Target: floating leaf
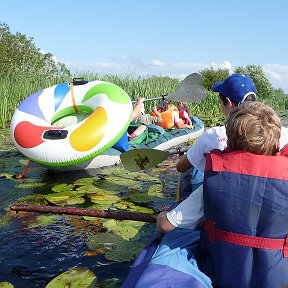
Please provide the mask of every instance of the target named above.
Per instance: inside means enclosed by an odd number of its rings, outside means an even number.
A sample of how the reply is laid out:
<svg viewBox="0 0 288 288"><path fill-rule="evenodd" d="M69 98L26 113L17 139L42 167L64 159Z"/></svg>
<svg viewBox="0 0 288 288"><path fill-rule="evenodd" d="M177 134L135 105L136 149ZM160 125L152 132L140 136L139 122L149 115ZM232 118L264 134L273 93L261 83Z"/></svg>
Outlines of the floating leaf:
<svg viewBox="0 0 288 288"><path fill-rule="evenodd" d="M14 286L9 282L0 282L0 288L14 288Z"/></svg>
<svg viewBox="0 0 288 288"><path fill-rule="evenodd" d="M0 172L0 179L6 179L13 180L14 179L14 175L9 173L2 172L1 174Z"/></svg>
<svg viewBox="0 0 288 288"><path fill-rule="evenodd" d="M32 223L29 223L28 226L30 228L40 227L44 227L55 223L60 218L59 215L40 215L36 217L36 221Z"/></svg>
<svg viewBox="0 0 288 288"><path fill-rule="evenodd" d="M33 183L24 183L16 184L14 187L18 189L31 189L45 186L47 184L45 183L38 183L40 182L36 183L37 182Z"/></svg>
<svg viewBox="0 0 288 288"><path fill-rule="evenodd" d="M46 205L47 203L44 196L41 194L31 194L33 195L28 195L18 198L18 203L26 204L41 205Z"/></svg>
<svg viewBox="0 0 288 288"><path fill-rule="evenodd" d="M140 212L150 214L154 214L154 210L150 208L140 206L134 205L132 206L130 206L126 209L129 211L136 212Z"/></svg>
<svg viewBox="0 0 288 288"><path fill-rule="evenodd" d="M91 184L87 184L89 185L84 186L86 185L79 186L81 187L76 188L77 192L82 194L91 193L97 193L99 190L100 189L95 186Z"/></svg>
<svg viewBox="0 0 288 288"><path fill-rule="evenodd" d="M123 178L125 177L125 179L133 179L136 181L143 181L154 182L159 183L160 181L157 177L153 176L151 176L143 172L127 172L127 170L123 170L126 172L122 172L118 171L113 172L113 175Z"/></svg>
<svg viewBox="0 0 288 288"><path fill-rule="evenodd" d="M127 205L125 202L126 201L120 201L122 202L115 203L113 206L117 209L122 210L126 210L128 206Z"/></svg>
<svg viewBox="0 0 288 288"><path fill-rule="evenodd" d="M149 195L141 193L135 193L130 195L129 194L129 199L133 201L133 202L140 203L147 203L151 201L151 197Z"/></svg>
<svg viewBox="0 0 288 288"><path fill-rule="evenodd" d="M82 204L85 202L85 199L82 197L71 197L67 200L67 204L69 205L73 205Z"/></svg>
<svg viewBox="0 0 288 288"><path fill-rule="evenodd" d="M2 214L4 215L0 215L0 228L3 227L7 226L8 225L12 222L12 219L6 214Z"/></svg>
<svg viewBox="0 0 288 288"><path fill-rule="evenodd" d="M43 196L50 202L57 205L74 204L81 204L85 202L85 199L81 197L81 193L80 195L76 192L78 191L65 191L67 192L62 192L47 194Z"/></svg>
<svg viewBox="0 0 288 288"><path fill-rule="evenodd" d="M113 279L108 279L101 283L101 288L118 288L122 285L121 284L120 280L116 278L111 278Z"/></svg>
<svg viewBox="0 0 288 288"><path fill-rule="evenodd" d="M78 185L80 186L84 185L85 186L92 185L94 183L95 179L93 178L83 178L79 179L73 182L74 185Z"/></svg>
<svg viewBox="0 0 288 288"><path fill-rule="evenodd" d="M75 186L72 184L60 184L53 186L51 189L55 192L72 191Z"/></svg>
<svg viewBox="0 0 288 288"><path fill-rule="evenodd" d="M29 159L21 159L20 158L19 163L25 166L28 165Z"/></svg>
<svg viewBox="0 0 288 288"><path fill-rule="evenodd" d="M55 278L44 287L47 288L63 288L67 287L72 288L94 288L99 287L97 278L95 274L90 270L86 268L73 268L61 274Z"/></svg>
<svg viewBox="0 0 288 288"><path fill-rule="evenodd" d="M87 243L88 248L91 250L103 249L107 249L110 247L116 246L114 245L117 243L122 241L124 240L120 237L110 232L106 232L108 233L103 233L99 234L99 233L91 235L88 240Z"/></svg>
<svg viewBox="0 0 288 288"><path fill-rule="evenodd" d="M150 186L148 190L147 194L151 196L163 197L162 191L163 187L163 185L162 184L157 184Z"/></svg>
<svg viewBox="0 0 288 288"><path fill-rule="evenodd" d="M88 194L99 194L103 195L108 194L113 195L118 194L119 187L117 185L117 189L113 190L113 184L109 186L110 185L106 184L100 187L92 186L93 187L88 186L88 190L85 192ZM80 190L84 190L84 187L87 187L85 186L80 187L78 187L83 189Z"/></svg>
<svg viewBox="0 0 288 288"><path fill-rule="evenodd" d="M88 196L93 203L95 203L103 205L110 205L120 200L121 200L121 198L115 195L107 195L91 194L86 195Z"/></svg>
<svg viewBox="0 0 288 288"><path fill-rule="evenodd" d="M137 255L138 255L145 245L144 243L137 241L124 241L116 244L113 248L113 249L108 250L105 254L105 258L108 260L113 261L123 262L124 261L130 261L135 259Z"/></svg>
<svg viewBox="0 0 288 288"><path fill-rule="evenodd" d="M120 236L125 240L129 240L132 239L136 240L139 239L139 235L137 235L139 231L140 230L132 226L134 225L129 225L131 221L120 221L112 219L109 219L102 225L107 228L116 234ZM139 227L140 226L136 227L139 228Z"/></svg>

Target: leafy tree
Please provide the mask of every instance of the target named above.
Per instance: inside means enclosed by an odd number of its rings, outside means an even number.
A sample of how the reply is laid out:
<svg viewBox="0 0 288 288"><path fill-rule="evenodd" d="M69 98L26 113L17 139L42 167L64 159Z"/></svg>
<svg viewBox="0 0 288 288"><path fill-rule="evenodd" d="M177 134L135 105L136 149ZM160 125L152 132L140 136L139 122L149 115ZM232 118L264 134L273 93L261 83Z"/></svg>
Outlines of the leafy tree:
<svg viewBox="0 0 288 288"><path fill-rule="evenodd" d="M206 90L212 90L212 87L215 82L222 82L223 80L229 76L229 70L227 69L220 69L214 70L213 66L209 68L207 68L201 71L200 72L203 78L203 85Z"/></svg>
<svg viewBox="0 0 288 288"><path fill-rule="evenodd" d="M250 64L244 67L238 67L235 69L235 73L241 73L246 75L253 79L257 89L257 95L258 99L265 99L271 97L273 90L272 86L265 73L261 65Z"/></svg>
<svg viewBox="0 0 288 288"><path fill-rule="evenodd" d="M32 73L36 73L45 76L56 76L70 75L70 72L65 65L65 64L54 61L52 53L41 53L39 48L36 48L33 42L33 38L27 38L26 35L22 34L18 32L15 35L11 33L9 28L7 24L0 22L0 68L1 66L0 76L4 74L16 72Z"/></svg>

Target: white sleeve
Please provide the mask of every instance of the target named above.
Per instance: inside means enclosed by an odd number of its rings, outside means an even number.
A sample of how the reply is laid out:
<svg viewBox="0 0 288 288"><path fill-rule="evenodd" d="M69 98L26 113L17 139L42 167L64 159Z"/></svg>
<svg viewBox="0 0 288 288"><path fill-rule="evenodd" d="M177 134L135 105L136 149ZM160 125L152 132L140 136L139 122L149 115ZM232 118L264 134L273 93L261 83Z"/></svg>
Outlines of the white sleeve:
<svg viewBox="0 0 288 288"><path fill-rule="evenodd" d="M214 127L207 130L199 137L187 152L187 158L192 165L197 169L204 172L205 168L206 160L204 154L209 152L214 149L218 149L223 150L227 147L227 139L225 126L220 126L218 127Z"/></svg>
<svg viewBox="0 0 288 288"><path fill-rule="evenodd" d="M282 149L287 143L288 145L288 128L284 127L281 127L280 145L280 149Z"/></svg>
<svg viewBox="0 0 288 288"><path fill-rule="evenodd" d="M184 110L184 111L183 115L185 119L189 119L189 115L188 115L187 111Z"/></svg>
<svg viewBox="0 0 288 288"><path fill-rule="evenodd" d="M172 210L167 213L166 216L168 220L173 226L178 227L186 228L195 229L201 220L204 216L203 205L203 184L192 193L191 192L190 196L181 202Z"/></svg>
<svg viewBox="0 0 288 288"><path fill-rule="evenodd" d="M187 158L192 165L197 169L204 172L206 163L206 159L204 154L206 153L205 149L207 141L206 132L204 132L195 142L187 152Z"/></svg>
<svg viewBox="0 0 288 288"><path fill-rule="evenodd" d="M180 122L179 113L180 112L178 112L174 110L173 109L172 116L173 114L173 119L174 123L176 123Z"/></svg>

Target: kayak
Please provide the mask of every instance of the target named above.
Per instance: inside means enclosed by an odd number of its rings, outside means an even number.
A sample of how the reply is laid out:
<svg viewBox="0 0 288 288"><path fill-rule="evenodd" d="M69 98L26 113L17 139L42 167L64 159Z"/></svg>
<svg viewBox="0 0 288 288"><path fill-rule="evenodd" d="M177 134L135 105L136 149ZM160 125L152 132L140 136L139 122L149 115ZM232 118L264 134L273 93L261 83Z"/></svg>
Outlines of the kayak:
<svg viewBox="0 0 288 288"><path fill-rule="evenodd" d="M48 168L51 170L56 171L65 171L100 168L107 166L120 165L122 161L120 157L123 152L135 149L144 149L142 148L155 149L163 151L180 145L197 138L204 132L204 125L202 121L195 116L190 116L193 125L193 129L163 129L162 127L152 124L147 126L147 130L142 134L128 142L128 146L125 150L121 145L121 139L114 146L92 159L75 165L62 167L57 166ZM64 119L70 123L78 120L76 118L86 117L78 115L76 116L70 116L69 119ZM130 125L126 131L133 131L137 125ZM62 125L63 121L59 122L54 124ZM126 135L123 135L125 139L127 139ZM63 124L67 125L67 122Z"/></svg>
<svg viewBox="0 0 288 288"><path fill-rule="evenodd" d="M133 108L131 99L125 91L117 85L103 81L86 81L81 78L76 78L70 83L61 83L36 92L28 97L18 106L11 119L10 130L11 137L14 144L22 154L32 161L40 164L53 171L66 171L88 169L116 165L121 163L120 154L126 151L139 148L151 148L161 150L166 150L172 147L177 146L200 136L204 130L204 126L201 120L192 115L193 129L171 129L167 130L157 125L149 125L144 133L128 142L127 132L136 128L135 125L130 125ZM199 97L204 95L200 92Z"/></svg>

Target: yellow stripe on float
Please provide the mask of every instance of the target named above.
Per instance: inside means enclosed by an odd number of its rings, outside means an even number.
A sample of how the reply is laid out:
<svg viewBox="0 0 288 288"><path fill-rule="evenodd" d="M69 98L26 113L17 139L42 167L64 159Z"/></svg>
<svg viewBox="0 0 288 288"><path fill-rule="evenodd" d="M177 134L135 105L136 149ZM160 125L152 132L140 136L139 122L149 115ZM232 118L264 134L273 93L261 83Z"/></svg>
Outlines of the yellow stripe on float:
<svg viewBox="0 0 288 288"><path fill-rule="evenodd" d="M100 142L104 135L106 131L107 123L107 115L105 109L101 107L96 107L95 111L89 116L83 124L72 132L69 139L72 147L76 150L81 152L85 152L93 148Z"/></svg>

